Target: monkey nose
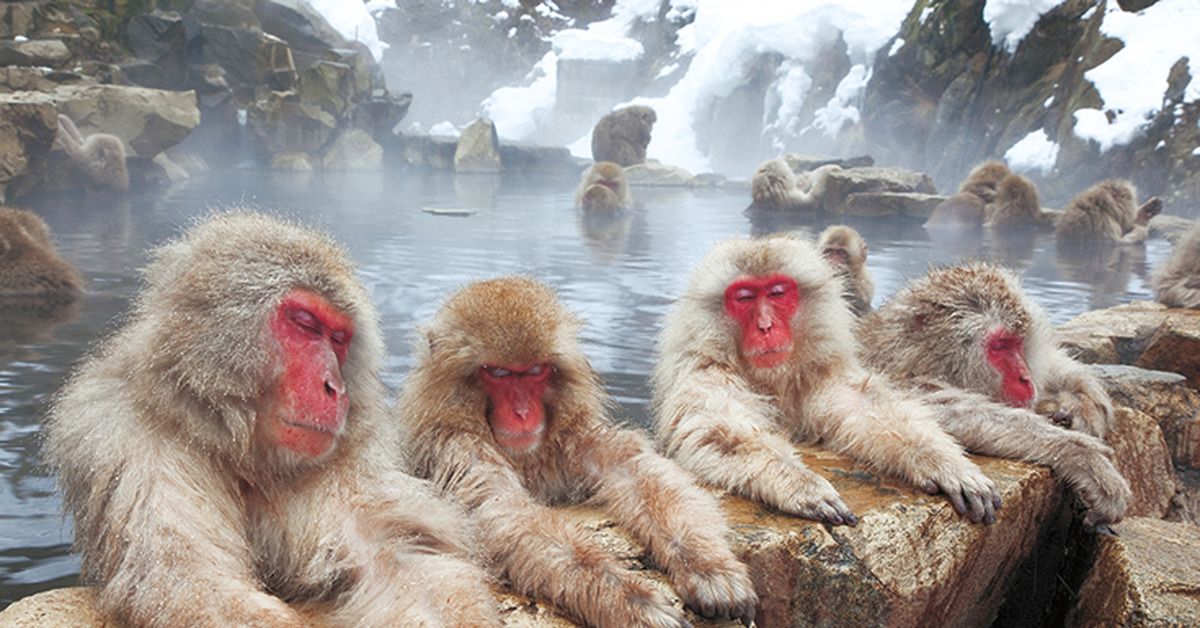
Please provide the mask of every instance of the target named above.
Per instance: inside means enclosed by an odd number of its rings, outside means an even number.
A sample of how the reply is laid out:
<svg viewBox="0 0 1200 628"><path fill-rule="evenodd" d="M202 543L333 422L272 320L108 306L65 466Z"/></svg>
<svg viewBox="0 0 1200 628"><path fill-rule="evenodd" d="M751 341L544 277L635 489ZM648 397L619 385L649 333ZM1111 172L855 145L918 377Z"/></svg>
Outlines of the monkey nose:
<svg viewBox="0 0 1200 628"><path fill-rule="evenodd" d="M336 374L331 373L325 378L324 387L325 393L328 398L335 399L344 396L345 392L345 384L341 377Z"/></svg>

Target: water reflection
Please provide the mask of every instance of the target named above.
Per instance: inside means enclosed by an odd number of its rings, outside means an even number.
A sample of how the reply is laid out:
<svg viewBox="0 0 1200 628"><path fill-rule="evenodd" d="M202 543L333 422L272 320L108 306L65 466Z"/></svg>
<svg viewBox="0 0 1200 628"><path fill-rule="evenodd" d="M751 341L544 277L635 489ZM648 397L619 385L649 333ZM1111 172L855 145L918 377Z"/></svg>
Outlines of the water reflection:
<svg viewBox="0 0 1200 628"><path fill-rule="evenodd" d="M636 207L620 215L584 216L573 208L575 180L526 181L487 176L408 176L396 172L280 173L233 171L207 174L161 193L106 206L92 199L45 198L33 208L48 221L61 254L78 267L86 280L86 294L70 309L58 313L0 311L0 472L0 606L35 591L71 583L79 563L68 555L70 524L62 521L52 483L38 463L38 416L79 356L113 328L137 288L147 249L178 233L182 226L217 207L248 205L327 228L348 246L379 308L389 353L384 380L395 390L412 364L410 337L415 325L433 315L444 295L470 281L512 271L533 274L558 288L565 302L587 321L582 334L584 349L619 404L619 416L634 424L647 424L647 377L653 366L653 340L673 296L680 292L698 259L717 241L731 236L789 230L818 234L830 221L791 215L745 215L749 192L714 189L634 188ZM985 232L961 240L932 240L917 221L849 220L871 246L868 265L876 281L876 304L933 264L950 264L964 258L995 258L1023 271L1026 288L1058 324L1086 310L1149 297L1145 270L1156 266L1170 250L1164 241L1150 241L1141 258L1060 266L1052 237L1044 233L1008 238ZM427 208L468 209L467 216L428 213Z"/></svg>

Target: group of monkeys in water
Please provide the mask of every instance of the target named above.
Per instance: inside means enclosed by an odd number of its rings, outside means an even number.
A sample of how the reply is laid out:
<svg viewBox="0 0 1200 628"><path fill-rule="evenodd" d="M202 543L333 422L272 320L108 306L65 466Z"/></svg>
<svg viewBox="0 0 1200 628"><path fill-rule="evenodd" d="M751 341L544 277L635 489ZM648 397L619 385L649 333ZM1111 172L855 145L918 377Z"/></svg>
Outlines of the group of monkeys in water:
<svg viewBox="0 0 1200 628"><path fill-rule="evenodd" d="M978 524L993 524L1002 513L998 489L965 452L1024 460L1049 466L1079 497L1087 526L1106 526L1123 518L1132 495L1103 438L1114 426L1113 403L1094 376L1059 347L1047 317L1008 270L978 262L930 270L873 311L863 240L847 226L831 230L820 245L797 233L725 240L704 255L659 332L652 382L653 435L621 425L610 416L611 399L579 346L580 321L544 282L523 275L472 282L451 295L414 336L415 364L392 405L380 377L386 353L378 315L347 251L329 236L304 225L242 210L212 215L154 251L142 290L121 328L85 358L51 402L44 423L44 449L74 520L84 582L96 584L100 611L127 626L231 625L244 626L501 626L492 584L502 578L518 593L549 603L587 626L677 628L691 624L652 581L627 568L555 504L593 503L641 542L688 609L705 617L725 616L751 624L757 607L756 578L729 547L730 528L704 483L797 517L851 527L860 521L832 484L808 464L798 444L818 444L928 493L944 495L956 511ZM80 288L78 275L52 279L55 255L44 223L29 211L0 210L4 276L25 277L28 291ZM1200 249L1189 252L1191 278L1200 277Z"/></svg>

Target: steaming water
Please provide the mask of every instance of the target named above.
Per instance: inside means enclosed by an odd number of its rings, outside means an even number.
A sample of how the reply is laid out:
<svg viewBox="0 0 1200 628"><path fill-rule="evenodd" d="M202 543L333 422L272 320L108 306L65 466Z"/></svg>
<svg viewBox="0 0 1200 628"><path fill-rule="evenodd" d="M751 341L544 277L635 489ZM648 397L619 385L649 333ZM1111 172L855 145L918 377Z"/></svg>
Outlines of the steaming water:
<svg viewBox="0 0 1200 628"><path fill-rule="evenodd" d="M349 247L380 310L389 351L384 380L395 390L412 364L409 342L415 325L431 316L446 293L471 280L512 272L532 273L556 287L570 308L584 316L583 348L620 405L620 415L636 424L647 424L647 376L652 368L654 335L673 295L679 294L694 264L713 243L730 236L798 228L814 232L825 226L810 222L752 221L741 212L749 200L747 191L636 189L639 207L617 219L583 222L572 207L574 181L502 181L487 177L407 176L393 172L302 174L239 171L208 176L123 208L102 207L99 202L47 202L35 208L48 221L63 255L80 268L88 283L87 294L72 310L21 316L0 310L0 607L40 590L74 584L79 561L69 554L71 522L62 520L52 481L38 462L39 415L74 363L98 339L110 333L140 283L136 271L146 263L145 249L170 237L210 207L246 204L326 227ZM1059 324L1086 310L1149 297L1146 275L1170 250L1162 239L1147 243L1144 256L1130 255L1074 270L1057 265L1052 238L1044 235L950 243L931 241L919 224L890 221L852 221L870 244L869 263L877 285L876 304L933 263L952 263L964 257L996 257L1023 271L1025 287ZM435 215L422 208L468 210L467 216Z"/></svg>

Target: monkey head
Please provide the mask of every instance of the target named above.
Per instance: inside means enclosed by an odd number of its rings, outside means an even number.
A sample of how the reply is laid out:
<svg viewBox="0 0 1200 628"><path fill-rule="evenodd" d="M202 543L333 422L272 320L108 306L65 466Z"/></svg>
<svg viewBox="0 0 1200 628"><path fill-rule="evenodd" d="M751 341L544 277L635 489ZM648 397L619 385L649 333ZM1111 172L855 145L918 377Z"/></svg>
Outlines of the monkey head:
<svg viewBox="0 0 1200 628"><path fill-rule="evenodd" d="M794 348L791 323L800 301L796 281L784 275L777 274L765 277L741 277L726 288L724 299L725 313L737 323L741 330L740 346L742 355L752 367L764 369L774 368L787 362Z"/></svg>
<svg viewBox="0 0 1200 628"><path fill-rule="evenodd" d="M481 417L477 425L458 427L474 430L493 441L510 455L526 455L537 451L547 434L571 422L575 416L599 412L604 403L599 381L578 346L577 334L582 323L561 304L551 287L528 277L505 277L470 284L451 297L423 331L427 342L418 344L431 386L451 381L456 389L445 394L452 403L466 403L468 407L456 409L460 415Z"/></svg>

